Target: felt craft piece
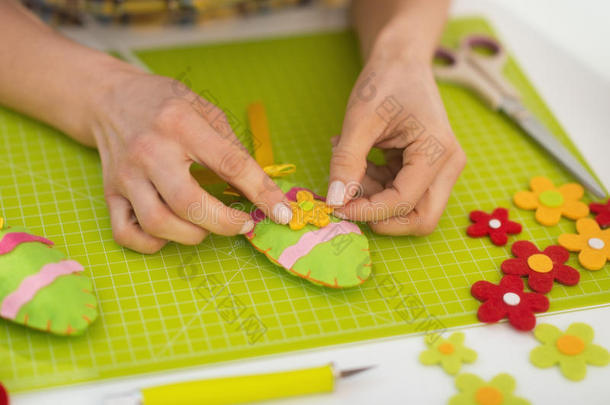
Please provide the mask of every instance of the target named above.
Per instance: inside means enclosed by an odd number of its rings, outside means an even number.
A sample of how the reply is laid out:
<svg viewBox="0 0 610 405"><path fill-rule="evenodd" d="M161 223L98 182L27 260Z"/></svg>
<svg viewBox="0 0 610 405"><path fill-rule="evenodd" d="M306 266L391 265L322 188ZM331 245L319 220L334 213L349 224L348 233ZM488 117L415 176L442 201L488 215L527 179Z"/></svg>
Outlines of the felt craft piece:
<svg viewBox="0 0 610 405"><path fill-rule="evenodd" d="M574 381L579 381L585 378L587 369L586 365L605 366L610 363L610 355L606 349L592 343L594 336L594 331L589 325L582 323L572 323L565 332L550 324L541 324L534 330L535 338L543 344L530 351L530 362L540 368L549 368L559 364L560 371L567 378Z"/></svg>
<svg viewBox="0 0 610 405"><path fill-rule="evenodd" d="M524 287L522 280L517 276L508 275L503 277L498 285L485 281L478 281L471 287L471 294L477 299L483 302L477 311L478 318L481 322L492 323L497 322L504 318L508 318L510 324L515 328L519 330L526 331L532 330L536 323L535 313L548 311L549 306L549 302L546 296L536 293L528 293L523 291Z"/></svg>
<svg viewBox="0 0 610 405"><path fill-rule="evenodd" d="M83 268L78 262L66 259L60 251L52 248L53 243L44 238L30 234L26 229L18 227L5 227L0 232L0 317L28 327L60 335L77 335L83 333L97 317L97 301L92 292L92 284L90 279L82 274Z"/></svg>
<svg viewBox="0 0 610 405"><path fill-rule="evenodd" d="M589 207L590 207L591 212L597 214L595 218L598 223L600 227L605 228L610 227L610 198L606 204L598 203L591 203Z"/></svg>
<svg viewBox="0 0 610 405"><path fill-rule="evenodd" d="M544 251L540 251L534 244L528 241L517 241L512 246L512 251L516 258L509 259L503 262L501 266L503 272L508 275L523 276L528 277L528 285L533 291L546 294L552 289L555 280L562 284L571 286L577 284L580 279L580 273L575 269L565 264L569 258L569 252L564 248L560 246L549 246Z"/></svg>
<svg viewBox="0 0 610 405"><path fill-rule="evenodd" d="M571 183L556 187L551 180L545 177L534 177L530 182L530 187L531 191L521 191L514 195L514 202L517 207L527 210L536 210L535 218L541 224L547 226L553 226L558 224L562 216L570 219L575 220L585 217L589 214L589 208L584 202L580 201L584 194L584 190L582 186L575 183Z"/></svg>
<svg viewBox="0 0 610 405"><path fill-rule="evenodd" d="M525 399L515 396L516 383L513 377L505 373L498 374L488 382L473 374L467 373L456 376L455 383L459 393L449 400L449 405L527 405L531 403Z"/></svg>
<svg viewBox="0 0 610 405"><path fill-rule="evenodd" d="M474 211L470 213L470 219L473 223L467 230L467 234L472 237L478 237L489 236L492 242L498 246L504 246L508 241L508 234L513 235L521 233L522 229L521 225L508 219L509 215L508 210L504 208L497 208L490 214L480 211Z"/></svg>
<svg viewBox="0 0 610 405"><path fill-rule="evenodd" d="M328 226L319 228L309 223L294 231L290 226L277 224L265 217L261 210L256 209L250 214L256 226L245 236L250 243L273 263L284 268L292 274L305 279L315 284L333 288L345 288L360 285L370 277L372 264L369 249L368 240L356 224L330 216ZM323 200L314 193L281 179L274 180L289 199L296 203L297 195L304 191L311 194L317 204Z"/></svg>
<svg viewBox="0 0 610 405"><path fill-rule="evenodd" d="M559 244L572 252L579 252L579 262L585 268L593 271L602 269L608 260L610 260L610 229L605 230L601 230L599 224L594 220L590 218L584 218L577 221L576 226L578 234L564 234L559 236Z"/></svg>
<svg viewBox="0 0 610 405"><path fill-rule="evenodd" d="M433 365L440 364L446 373L453 375L458 373L463 363L471 363L475 361L477 357L477 353L464 345L464 334L460 332L455 332L445 340L437 334L433 334L434 338L430 339L425 339L428 349L421 353L419 359L422 364L427 365Z"/></svg>

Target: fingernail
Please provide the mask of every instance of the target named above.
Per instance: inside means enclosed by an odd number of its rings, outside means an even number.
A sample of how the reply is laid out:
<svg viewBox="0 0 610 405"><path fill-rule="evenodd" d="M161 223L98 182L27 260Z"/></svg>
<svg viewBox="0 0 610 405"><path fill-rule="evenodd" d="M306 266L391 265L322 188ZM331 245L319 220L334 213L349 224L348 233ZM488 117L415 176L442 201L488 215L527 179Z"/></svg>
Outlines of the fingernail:
<svg viewBox="0 0 610 405"><path fill-rule="evenodd" d="M251 232L254 227L255 223L251 220L249 220L243 224L241 229L239 233L241 234L245 234Z"/></svg>
<svg viewBox="0 0 610 405"><path fill-rule="evenodd" d="M284 203L277 203L272 210L273 216L278 223L283 224L287 224L291 221L292 217L292 210Z"/></svg>
<svg viewBox="0 0 610 405"><path fill-rule="evenodd" d="M328 192L327 199L327 204L333 206L343 206L345 195L345 185L342 181L333 181L330 185Z"/></svg>
<svg viewBox="0 0 610 405"><path fill-rule="evenodd" d="M344 214L340 212L334 211L333 210L333 214L336 218L337 217L341 219L347 219L347 216Z"/></svg>

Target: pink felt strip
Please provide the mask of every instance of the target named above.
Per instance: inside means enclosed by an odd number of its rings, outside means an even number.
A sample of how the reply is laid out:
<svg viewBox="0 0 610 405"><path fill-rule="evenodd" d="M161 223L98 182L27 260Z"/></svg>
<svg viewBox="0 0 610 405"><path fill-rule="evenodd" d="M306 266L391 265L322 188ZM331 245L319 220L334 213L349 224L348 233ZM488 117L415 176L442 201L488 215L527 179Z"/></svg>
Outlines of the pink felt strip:
<svg viewBox="0 0 610 405"><path fill-rule="evenodd" d="M353 223L345 221L331 223L323 228L313 231L305 233L296 244L288 247L283 251L278 260L281 265L288 269L292 267L297 260L306 255L315 247L320 244L328 241L339 235L353 233L361 234L361 231L358 226Z"/></svg>
<svg viewBox="0 0 610 405"><path fill-rule="evenodd" d="M45 238L33 235L23 232L6 233L0 241L0 255L5 254L11 252L14 248L23 243L32 242L40 242L50 246L53 245L53 242Z"/></svg>
<svg viewBox="0 0 610 405"><path fill-rule="evenodd" d="M41 268L38 273L32 275L25 278L14 292L6 296L2 303L0 310L0 316L6 319L15 319L21 307L28 303L40 290L49 285L61 276L83 271L82 265L74 260L66 260L58 263L48 263Z"/></svg>

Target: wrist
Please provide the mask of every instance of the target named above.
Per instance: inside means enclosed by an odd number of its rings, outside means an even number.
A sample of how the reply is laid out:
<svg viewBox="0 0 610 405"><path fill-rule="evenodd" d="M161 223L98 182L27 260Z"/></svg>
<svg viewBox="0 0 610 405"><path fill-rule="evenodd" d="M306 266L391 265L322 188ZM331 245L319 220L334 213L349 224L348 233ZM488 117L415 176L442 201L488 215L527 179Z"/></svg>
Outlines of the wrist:
<svg viewBox="0 0 610 405"><path fill-rule="evenodd" d="M396 18L388 23L379 33L370 52L369 59L374 59L382 61L388 61L411 64L424 65L429 65L434 51L434 46L429 45L429 41L420 34L408 26L408 22L400 18Z"/></svg>
<svg viewBox="0 0 610 405"><path fill-rule="evenodd" d="M77 136L81 142L91 146L98 146L99 144L96 134L100 132L98 129L104 125L105 118L112 114L112 101L123 86L136 74L142 74L141 70L125 62L106 54L98 54L95 58L89 65L94 67L90 72L89 78L90 82L86 87L84 97L86 101L83 105L83 109L77 129Z"/></svg>

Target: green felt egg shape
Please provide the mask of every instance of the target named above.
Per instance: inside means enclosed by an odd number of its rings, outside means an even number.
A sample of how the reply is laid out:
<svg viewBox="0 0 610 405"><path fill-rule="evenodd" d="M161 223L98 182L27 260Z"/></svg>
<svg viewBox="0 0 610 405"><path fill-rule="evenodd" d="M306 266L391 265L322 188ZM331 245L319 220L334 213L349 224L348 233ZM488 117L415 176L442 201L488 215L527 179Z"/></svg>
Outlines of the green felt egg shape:
<svg viewBox="0 0 610 405"><path fill-rule="evenodd" d="M372 266L367 238L356 224L331 216L331 224L321 228L308 224L301 230L293 230L287 225L276 224L264 216L261 211L253 210L252 216L256 223L254 229L249 233L245 235L248 240L256 249L264 254L273 263L285 269L292 274L305 279L315 284L333 288L345 288L358 286L367 280L371 274ZM278 184L290 200L295 201L296 192L303 189L285 181L277 180ZM323 199L312 192L317 200Z"/></svg>
<svg viewBox="0 0 610 405"><path fill-rule="evenodd" d="M89 277L82 274L83 268L79 263L73 260L67 260L62 252L54 248L52 242L42 237L30 234L26 229L19 227L8 227L0 230L0 317L28 327L58 335L81 335L98 316L96 297L92 293L92 283Z"/></svg>

